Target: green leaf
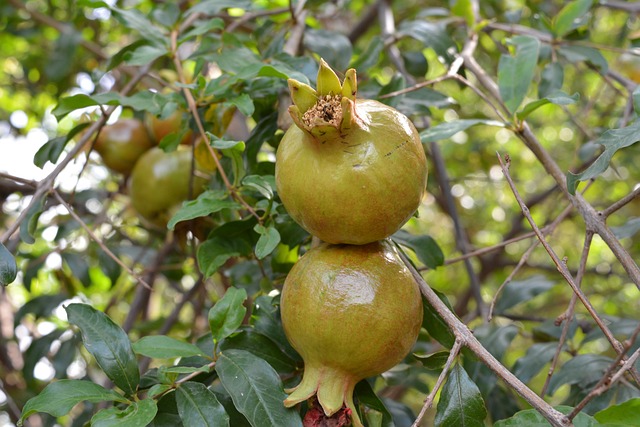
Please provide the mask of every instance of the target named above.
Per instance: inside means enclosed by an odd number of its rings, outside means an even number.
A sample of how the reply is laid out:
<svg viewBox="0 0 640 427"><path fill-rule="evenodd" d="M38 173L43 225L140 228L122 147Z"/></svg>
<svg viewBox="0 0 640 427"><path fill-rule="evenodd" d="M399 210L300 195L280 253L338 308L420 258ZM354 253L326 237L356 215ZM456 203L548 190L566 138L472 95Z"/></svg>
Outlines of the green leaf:
<svg viewBox="0 0 640 427"><path fill-rule="evenodd" d="M160 115L166 100L166 95L154 92L142 90L128 97L115 92L108 92L90 96L83 94L79 94L59 99L58 103L51 113L59 120L71 112L77 109L100 105L117 105L129 107L137 111L148 111L153 114Z"/></svg>
<svg viewBox="0 0 640 427"><path fill-rule="evenodd" d="M632 94L633 100L634 109L637 115L640 115L640 85L637 85Z"/></svg>
<svg viewBox="0 0 640 427"><path fill-rule="evenodd" d="M66 415L79 402L86 401L95 403L106 401L129 402L126 398L112 390L109 390L99 385L89 381L83 380L65 380L56 381L49 384L36 396L28 400L23 408L21 417L19 421L19 426L31 415L38 412L42 412L47 413L55 417Z"/></svg>
<svg viewBox="0 0 640 427"><path fill-rule="evenodd" d="M552 425L535 409L529 409L516 413L513 417L495 422L493 427L548 427ZM581 412L572 420L574 427L596 427L601 425L592 417ZM554 408L564 414L569 414L574 408L567 406L558 406Z"/></svg>
<svg viewBox="0 0 640 427"><path fill-rule="evenodd" d="M208 316L209 323L214 342L217 342L235 332L241 325L246 313L246 308L243 304L247 297L246 290L233 287L229 287L222 298L210 309Z"/></svg>
<svg viewBox="0 0 640 427"><path fill-rule="evenodd" d="M448 65L452 63L454 59L454 54L458 51L458 47L447 31L447 26L440 23L429 22L425 20L419 20L411 21L405 20L399 26L398 31L398 35L402 37L411 37L423 43L424 46L433 49L437 54L439 60Z"/></svg>
<svg viewBox="0 0 640 427"><path fill-rule="evenodd" d="M561 89L563 85L564 77L564 70L561 64L557 61L546 64L541 73L541 79L538 88L538 97L543 98L548 95Z"/></svg>
<svg viewBox="0 0 640 427"><path fill-rule="evenodd" d="M130 65L136 66L140 66L144 65L149 64L158 58L168 53L167 49L163 47L151 46L147 45L143 45L138 47L134 50L129 52L125 55L125 62Z"/></svg>
<svg viewBox="0 0 640 427"><path fill-rule="evenodd" d="M224 387L230 395L236 408L248 419L253 427L301 427L302 423L298 411L293 408L286 409L282 403L286 397L281 380L276 371L265 361L246 351L240 350L226 350L220 354L216 366L216 370Z"/></svg>
<svg viewBox="0 0 640 427"><path fill-rule="evenodd" d="M463 131L472 126L479 124L483 124L500 127L504 127L503 123L498 121L485 119L463 119L459 120L455 120L450 122L441 123L425 130L420 133L421 141L425 143L446 139L451 137L457 133Z"/></svg>
<svg viewBox="0 0 640 427"><path fill-rule="evenodd" d="M345 71L348 66L351 59L353 49L350 40L345 35L335 31L330 31L323 29L307 29L304 34L304 47L316 53L328 63L330 64L333 69L340 72Z"/></svg>
<svg viewBox="0 0 640 427"><path fill-rule="evenodd" d="M199 21L188 31L182 34L178 40L180 44L191 38L214 31L223 29L225 24L221 18L213 18Z"/></svg>
<svg viewBox="0 0 640 427"><path fill-rule="evenodd" d="M165 373L182 374L202 373L206 373L210 372L210 367L208 364L201 366L180 366L160 367L159 370Z"/></svg>
<svg viewBox="0 0 640 427"><path fill-rule="evenodd" d="M37 228L39 218L42 213L44 208L45 198L41 195L38 200L34 202L24 219L20 225L20 238L22 242L26 243L31 244L35 243L34 234Z"/></svg>
<svg viewBox="0 0 640 427"><path fill-rule="evenodd" d="M255 111L255 107L252 98L248 94L244 93L239 96L230 99L224 104L228 104L236 106L241 113L247 117L251 117Z"/></svg>
<svg viewBox="0 0 640 427"><path fill-rule="evenodd" d="M257 223L253 230L261 235L255 247L255 254L258 259L263 259L272 252L277 246L280 242L280 235L276 228L272 226L265 227Z"/></svg>
<svg viewBox="0 0 640 427"><path fill-rule="evenodd" d="M478 388L465 371L458 363L451 370L445 383L441 391L435 418L435 425L441 427L457 427L461 426L470 427L476 426L481 427L485 426L484 420L487 414L482 397Z"/></svg>
<svg viewBox="0 0 640 427"><path fill-rule="evenodd" d="M51 162L53 164L57 163L58 160L69 140L70 140L81 131L90 125L90 123L81 123L76 126L65 136L53 138L41 146L35 154L33 162L38 167L43 168L47 161Z"/></svg>
<svg viewBox="0 0 640 427"><path fill-rule="evenodd" d="M188 381L180 385L176 391L176 401L178 412L184 426L195 427L220 427L229 426L229 417L225 410L216 397L204 384L195 382Z"/></svg>
<svg viewBox="0 0 640 427"><path fill-rule="evenodd" d="M613 363L613 359L608 357L591 354L582 354L574 357L561 366L561 368L555 372L550 381L547 392L549 396L553 395L560 386L567 384L571 385L576 384L589 384L597 382L602 376L606 370Z"/></svg>
<svg viewBox="0 0 640 427"><path fill-rule="evenodd" d="M267 199L273 199L274 195L275 181L272 175L267 176L259 175L247 175L242 180L242 185L253 189L259 192L263 196Z"/></svg>
<svg viewBox="0 0 640 427"><path fill-rule="evenodd" d="M498 83L500 94L506 106L511 113L515 112L525 97L535 73L540 46L540 41L536 38L528 36L516 36L511 39L511 43L516 46L515 57L504 53L500 58L498 68Z"/></svg>
<svg viewBox="0 0 640 427"><path fill-rule="evenodd" d="M270 297L265 295L256 298L254 309L252 312L252 318L254 327L257 332L269 338L291 359L301 361L299 354L293 348L289 342L284 332L282 325L278 308L274 301L274 297Z"/></svg>
<svg viewBox="0 0 640 427"><path fill-rule="evenodd" d="M634 398L622 403L609 407L594 414L594 419L603 424L614 424L618 426L640 426L640 398Z"/></svg>
<svg viewBox="0 0 640 427"><path fill-rule="evenodd" d="M354 391L354 395L357 399L358 402L369 408L381 415L375 418L379 418L377 426L382 427L395 427L392 416L391 414L382 401L376 394L367 380L362 380L356 384ZM367 413L371 411L366 411Z"/></svg>
<svg viewBox="0 0 640 427"><path fill-rule="evenodd" d="M552 103L556 105L567 105L575 103L579 99L579 95L580 94L576 93L570 96L561 91L556 91L552 93L541 99L531 102L524 106L522 110L517 113L517 117L521 120L525 119L531 113L542 106L547 104Z"/></svg>
<svg viewBox="0 0 640 427"><path fill-rule="evenodd" d="M289 373L294 371L297 367L297 363L288 356L269 338L259 333L252 328L242 328L239 332L222 340L219 347L221 351L232 349L236 349L245 350L268 362L275 370L281 373Z"/></svg>
<svg viewBox="0 0 640 427"><path fill-rule="evenodd" d="M549 280L544 276L536 275L526 279L517 281L512 281L506 284L503 289L495 306L496 313L504 313L509 309L523 302L529 301L535 297L549 290L554 286L554 282Z"/></svg>
<svg viewBox="0 0 640 427"><path fill-rule="evenodd" d="M104 409L96 413L91 419L91 427L138 427L148 425L154 418L158 410L156 400L148 398L140 401L132 402L130 405L123 409L115 407Z"/></svg>
<svg viewBox="0 0 640 427"><path fill-rule="evenodd" d="M450 353L447 351L441 351L426 355L414 354L412 355L421 362L424 367L430 370L441 370L445 365Z"/></svg>
<svg viewBox="0 0 640 427"><path fill-rule="evenodd" d="M369 69L375 66L378 62L380 58L380 55L384 49L384 44L381 37L373 35L366 49L358 55L356 59L349 65L349 68L354 68L357 70L361 70Z"/></svg>
<svg viewBox="0 0 640 427"><path fill-rule="evenodd" d="M413 250L420 261L428 267L434 269L444 263L444 254L433 238L427 235L413 235L403 230L400 230L392 236L392 239L400 244Z"/></svg>
<svg viewBox="0 0 640 427"><path fill-rule="evenodd" d="M545 365L551 361L558 346L557 342L551 342L549 343L535 343L527 349L525 356L518 359L513 367L513 372L522 382L527 383L536 375L540 372Z"/></svg>
<svg viewBox="0 0 640 427"><path fill-rule="evenodd" d="M6 286L13 282L17 275L17 265L16 261L14 257L4 245L5 244L0 243L0 286Z"/></svg>
<svg viewBox="0 0 640 427"><path fill-rule="evenodd" d="M196 218L207 216L225 209L239 209L241 205L229 199L228 195L224 192L207 190L201 194L194 200L183 202L180 208L173 216L167 224L168 229L173 230L176 224L182 221L186 221Z"/></svg>
<svg viewBox="0 0 640 427"><path fill-rule="evenodd" d="M138 31L143 38L158 47L167 47L170 45L168 36L162 33L164 32L153 24L144 16L142 12L134 8L125 10L120 8L112 7L112 11L121 19L127 27Z"/></svg>
<svg viewBox="0 0 640 427"><path fill-rule="evenodd" d="M105 314L86 304L73 303L65 307L69 321L80 328L85 347L95 358L98 364L109 378L126 393L130 395L135 393L140 380L138 365L129 339L126 333Z"/></svg>
<svg viewBox="0 0 640 427"><path fill-rule="evenodd" d="M629 126L622 128L606 130L594 143L602 145L605 149L603 153L585 170L578 174L574 174L568 171L567 180L568 191L574 195L578 181L585 181L594 178L602 173L607 169L614 154L620 149L625 148L634 144L640 140L640 120L636 120Z"/></svg>
<svg viewBox="0 0 640 427"><path fill-rule="evenodd" d="M83 286L87 287L91 285L91 279L89 271L89 266L87 262L86 255L84 256L78 253L66 251L61 254L61 257L64 261L69 267L71 271L73 276L81 282Z"/></svg>
<svg viewBox="0 0 640 427"><path fill-rule="evenodd" d="M592 5L592 0L574 0L565 5L556 16L553 22L553 26L554 32L557 37L562 37L570 32L580 24L580 19L588 12Z"/></svg>
<svg viewBox="0 0 640 427"><path fill-rule="evenodd" d="M632 217L623 225L615 227L610 227L616 237L620 239L631 237L640 231L640 217Z"/></svg>
<svg viewBox="0 0 640 427"><path fill-rule="evenodd" d="M155 336L146 336L132 344L133 351L138 354L153 358L159 358L164 359L171 358L195 356L206 356L199 347L193 344L162 335Z"/></svg>
<svg viewBox="0 0 640 427"><path fill-rule="evenodd" d="M571 62L588 62L599 68L600 72L606 73L608 69L608 64L606 59L599 50L591 47L574 45L567 45L559 47L558 51L559 54Z"/></svg>
<svg viewBox="0 0 640 427"><path fill-rule="evenodd" d="M252 251L251 245L245 240L241 239L229 239L224 237L214 236L201 244L197 250L197 258L199 267L201 271L207 278L215 274L220 267L229 259L233 257L244 255Z"/></svg>
<svg viewBox="0 0 640 427"><path fill-rule="evenodd" d="M437 340L441 344L447 348L451 348L455 342L455 338L448 326L442 318L422 295L423 305L423 321L422 326L426 329L430 336ZM434 290L440 299L447 303L448 308L451 308L445 295L439 292Z"/></svg>

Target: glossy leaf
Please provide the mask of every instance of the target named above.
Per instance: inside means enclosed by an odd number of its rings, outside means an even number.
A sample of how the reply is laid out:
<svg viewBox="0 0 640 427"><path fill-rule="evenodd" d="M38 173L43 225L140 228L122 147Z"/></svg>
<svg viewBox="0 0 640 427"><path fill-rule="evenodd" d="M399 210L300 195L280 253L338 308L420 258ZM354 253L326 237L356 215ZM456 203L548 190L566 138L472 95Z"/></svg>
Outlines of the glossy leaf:
<svg viewBox="0 0 640 427"><path fill-rule="evenodd" d="M154 418L158 410L155 399L145 399L139 401L133 402L124 409L114 407L101 410L92 417L91 422L91 427L138 427L148 425Z"/></svg>
<svg viewBox="0 0 640 427"><path fill-rule="evenodd" d="M512 417L508 419L496 421L493 427L546 427L551 425L536 409L528 409L517 413ZM572 420L574 427L597 427L600 425L593 417L581 412ZM558 406L554 408L565 414L569 414L573 408L568 406Z"/></svg>
<svg viewBox="0 0 640 427"><path fill-rule="evenodd" d="M13 282L17 275L17 265L16 261L14 257L4 245L5 244L0 243L0 286L6 286Z"/></svg>
<svg viewBox="0 0 640 427"><path fill-rule="evenodd" d="M498 83L500 94L506 106L511 113L515 112L527 94L530 84L533 79L537 63L540 46L540 41L536 38L528 36L516 36L511 39L511 43L516 47L515 57L504 53L500 58L498 69Z"/></svg>
<svg viewBox="0 0 640 427"><path fill-rule="evenodd" d="M229 426L229 417L213 392L210 391L204 384L190 381L187 381L179 386L176 391L176 401L179 414L183 424L190 427L222 427Z"/></svg>
<svg viewBox="0 0 640 427"><path fill-rule="evenodd" d="M570 193L574 195L578 181L585 181L594 178L604 172L608 168L613 155L619 150L631 146L640 140L640 120L636 120L630 125L623 128L611 129L603 133L595 142L603 146L605 150L587 169L578 174L568 173L567 178L567 186Z"/></svg>
<svg viewBox="0 0 640 427"><path fill-rule="evenodd" d="M36 396L27 401L23 409L19 425L31 415L38 412L44 412L56 417L62 416L68 413L77 404L83 401L93 402L94 403L108 401L127 402L127 400L121 395L112 390L107 389L90 381L80 380L59 380L49 384Z"/></svg>
<svg viewBox="0 0 640 427"><path fill-rule="evenodd" d="M392 239L402 245L412 249L415 252L418 259L428 267L434 269L444 263L444 254L435 240L431 237L425 234L421 235L413 235L403 230L400 230L392 236Z"/></svg>
<svg viewBox="0 0 640 427"><path fill-rule="evenodd" d="M427 301L424 297L422 297L423 303L423 321L422 326L426 329L430 336L437 340L441 344L447 348L451 348L455 341L455 337L443 319ZM446 301L446 296L438 292L436 292L440 298Z"/></svg>
<svg viewBox="0 0 640 427"><path fill-rule="evenodd" d="M577 27L582 17L588 12L592 5L593 1L591 0L574 0L565 5L555 17L553 24L555 35L558 37L562 37Z"/></svg>
<svg viewBox="0 0 640 427"><path fill-rule="evenodd" d="M461 119L449 122L445 122L429 128L420 133L421 141L424 143L447 139L458 133L478 124L482 124L499 127L504 127L504 123L495 120L483 119Z"/></svg>
<svg viewBox="0 0 640 427"><path fill-rule="evenodd" d="M557 105L567 105L574 104L579 98L579 94L575 93L574 95L570 96L560 91L554 91L545 97L535 101L533 101L524 106L522 110L517 113L517 117L522 120L524 119L534 111L541 107L550 103Z"/></svg>
<svg viewBox="0 0 640 427"><path fill-rule="evenodd" d="M286 397L281 380L276 371L265 361L246 351L240 350L226 350L220 354L216 366L216 370L223 385L230 395L236 407L250 422L253 427L301 427L302 423L298 412L294 408L286 409L282 403Z"/></svg>
<svg viewBox="0 0 640 427"><path fill-rule="evenodd" d="M615 405L609 407L596 413L593 417L599 422L603 424L614 424L617 426L636 426L640 425L640 398L634 398L622 403Z"/></svg>
<svg viewBox="0 0 640 427"><path fill-rule="evenodd" d="M484 427L484 420L487 414L482 397L478 388L465 371L458 363L450 371L447 379L440 393L440 397L435 418L435 425L441 427L457 427L461 426L470 427Z"/></svg>
<svg viewBox="0 0 640 427"><path fill-rule="evenodd" d="M196 345L170 337L161 335L155 336L146 336L132 344L133 351L138 354L153 358L162 358L160 359L182 357L197 356L201 355L206 356Z"/></svg>
<svg viewBox="0 0 640 427"><path fill-rule="evenodd" d="M244 289L240 289L233 287L229 287L226 291L224 295L210 310L208 315L209 323L212 334L213 341L217 342L233 333L241 325L246 313L246 308L243 304L247 298L247 294Z"/></svg>
<svg viewBox="0 0 640 427"><path fill-rule="evenodd" d="M183 202L180 208L173 216L167 224L168 229L173 230L176 224L180 222L201 217L207 216L213 213L221 211L225 209L237 209L241 206L234 201L230 200L226 193L219 191L212 191L208 190L201 194L194 200Z"/></svg>
<svg viewBox="0 0 640 427"><path fill-rule="evenodd" d="M259 224L254 227L254 229L260 236L255 248L255 254L258 259L262 259L269 255L277 246L280 242L280 235L276 228L272 226L265 227Z"/></svg>
<svg viewBox="0 0 640 427"><path fill-rule="evenodd" d="M495 308L496 313L504 313L509 309L521 303L529 301L535 297L551 289L556 284L543 276L536 275L523 280L513 281L506 284L498 298Z"/></svg>
<svg viewBox="0 0 640 427"><path fill-rule="evenodd" d="M132 394L136 391L140 378L137 361L130 341L126 333L105 314L88 305L74 303L65 307L69 321L80 328L85 348L94 356L98 364L110 379L127 394Z"/></svg>

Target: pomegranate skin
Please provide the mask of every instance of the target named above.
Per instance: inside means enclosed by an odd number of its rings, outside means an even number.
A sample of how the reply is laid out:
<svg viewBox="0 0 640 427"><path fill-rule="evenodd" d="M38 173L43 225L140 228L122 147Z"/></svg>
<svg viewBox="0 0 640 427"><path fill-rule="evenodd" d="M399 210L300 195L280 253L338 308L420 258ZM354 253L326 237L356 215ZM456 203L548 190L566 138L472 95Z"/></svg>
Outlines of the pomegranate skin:
<svg viewBox="0 0 640 427"><path fill-rule="evenodd" d="M291 344L301 355L305 363L303 379L284 402L286 406L292 406L315 395L327 416L333 415L344 406L351 408L354 425L361 426L353 401L353 390L358 381L384 372L396 365L407 355L415 343L422 323L423 310L419 288L391 242L386 240L364 245L338 245L324 244L312 249L299 259L285 280L281 298L281 312L284 331Z"/></svg>

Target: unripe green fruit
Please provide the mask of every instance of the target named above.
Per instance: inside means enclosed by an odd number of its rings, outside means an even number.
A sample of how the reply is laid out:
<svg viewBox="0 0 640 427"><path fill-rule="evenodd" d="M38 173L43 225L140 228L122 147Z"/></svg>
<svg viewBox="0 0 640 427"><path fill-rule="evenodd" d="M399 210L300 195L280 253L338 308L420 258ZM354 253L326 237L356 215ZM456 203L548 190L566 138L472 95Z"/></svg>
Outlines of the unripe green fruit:
<svg viewBox="0 0 640 427"><path fill-rule="evenodd" d="M94 150L99 153L106 167L114 171L127 175L130 173L139 157L148 150L154 146L154 142L150 138L143 123L136 119L121 119L113 124L104 126L101 130L97 138L94 146Z"/></svg>
<svg viewBox="0 0 640 427"><path fill-rule="evenodd" d="M190 148L179 149L166 153L158 147L154 147L141 156L134 168L129 179L129 190L132 206L146 221L158 227L165 228L168 221L182 202L196 197L204 191L208 180L192 173L192 152Z"/></svg>
<svg viewBox="0 0 640 427"><path fill-rule="evenodd" d="M331 416L344 405L351 409L354 425L361 426L354 405L352 396L355 385L362 379L383 373L397 364L407 355L415 343L422 323L423 310L419 288L391 242L385 240L365 245L336 245L324 244L312 249L300 258L286 278L281 297L281 312L284 331L291 344L301 355L305 363L303 379L284 402L286 406L292 406L315 395L327 416Z"/></svg>
<svg viewBox="0 0 640 427"><path fill-rule="evenodd" d="M287 130L277 150L275 174L278 194L291 217L310 233L323 241L331 243L364 244L386 238L397 231L413 215L420 204L426 187L427 171L426 156L417 131L409 119L398 111L377 101L356 99L356 78L354 69L348 71L342 85L334 73L323 61L318 76L318 91L297 81L289 81L294 104L289 110L295 123Z"/></svg>

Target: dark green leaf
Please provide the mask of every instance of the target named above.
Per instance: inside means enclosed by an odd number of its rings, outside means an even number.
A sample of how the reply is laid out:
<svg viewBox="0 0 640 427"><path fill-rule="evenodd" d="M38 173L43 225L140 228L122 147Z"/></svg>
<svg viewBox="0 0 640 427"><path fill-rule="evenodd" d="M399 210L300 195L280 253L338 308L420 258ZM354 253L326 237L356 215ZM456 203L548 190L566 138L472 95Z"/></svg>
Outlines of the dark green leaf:
<svg viewBox="0 0 640 427"><path fill-rule="evenodd" d="M619 318L611 316L602 316L612 334L622 339L626 339L630 337L638 326L638 320L634 318ZM583 338L583 344L597 339L604 338L604 334L600 328L594 328Z"/></svg>
<svg viewBox="0 0 640 427"><path fill-rule="evenodd" d="M152 358L171 358L195 356L201 355L206 356L196 345L170 337L161 335L155 336L147 336L143 337L132 345L134 352Z"/></svg>
<svg viewBox="0 0 640 427"><path fill-rule="evenodd" d="M62 294L45 294L33 298L21 306L16 313L14 319L14 325L18 325L26 314L33 314L36 320L37 320L43 317L47 317L51 315L53 310L60 305L60 303L66 300L69 296Z"/></svg>
<svg viewBox="0 0 640 427"><path fill-rule="evenodd" d="M536 409L529 409L519 412L509 419L497 421L494 425L494 427L547 427L551 425ZM572 420L574 427L595 427L599 426L598 422L590 416L581 412ZM565 414L569 414L573 408L566 406L558 406L554 408Z"/></svg>
<svg viewBox="0 0 640 427"><path fill-rule="evenodd" d="M161 367L161 369L164 373L183 374L190 374L198 372L201 373L206 373L210 372L210 368L208 364L203 366L179 366Z"/></svg>
<svg viewBox="0 0 640 427"><path fill-rule="evenodd" d="M418 20L414 21L405 21L401 23L398 30L398 34L402 37L411 37L423 43L425 47L431 48L438 54L438 59L448 65L453 61L454 55L458 50L457 45L447 32L446 26L440 23L428 22L424 20Z"/></svg>
<svg viewBox="0 0 640 427"><path fill-rule="evenodd" d="M176 391L176 401L179 414L183 424L190 427L220 427L229 426L229 417L216 397L204 384L189 381L180 385Z"/></svg>
<svg viewBox="0 0 640 427"><path fill-rule="evenodd" d="M511 39L511 42L516 48L515 56L505 54L501 55L498 67L498 84L501 96L506 106L511 113L515 112L518 108L527 94L529 87L534 76L540 47L540 41L536 38L528 36L516 36Z"/></svg>
<svg viewBox="0 0 640 427"><path fill-rule="evenodd" d="M173 230L176 224L180 222L206 216L225 209L236 209L241 208L239 204L229 199L226 193L221 191L214 191L208 190L201 194L194 200L184 202L180 208L173 216L167 224L168 229Z"/></svg>
<svg viewBox="0 0 640 427"><path fill-rule="evenodd" d="M243 304L247 298L247 294L244 289L240 289L233 287L229 287L226 291L223 297L209 310L208 318L213 340L217 342L233 333L241 325L246 313L246 308Z"/></svg>
<svg viewBox="0 0 640 427"><path fill-rule="evenodd" d="M259 192L263 196L267 199L272 199L274 195L275 181L273 176L251 175L247 175L242 180L242 185L253 189Z"/></svg>
<svg viewBox="0 0 640 427"><path fill-rule="evenodd" d="M538 97L543 98L549 94L557 91L562 88L564 79L564 71L562 65L558 62L551 62L544 67L541 73L541 79L538 88Z"/></svg>
<svg viewBox="0 0 640 427"><path fill-rule="evenodd" d="M4 245L5 244L0 243L0 286L6 286L13 282L17 275L17 265L16 261L14 257Z"/></svg>
<svg viewBox="0 0 640 427"><path fill-rule="evenodd" d="M321 29L310 29L305 32L304 39L304 44L306 48L316 53L326 61L334 69L341 72L345 71L349 64L352 54L352 46L350 40L344 35L338 32Z"/></svg>
<svg viewBox="0 0 640 427"><path fill-rule="evenodd" d="M611 229L617 238L620 239L631 237L635 235L640 229L640 217L633 217L628 219L626 223L623 225L615 227L611 227Z"/></svg>
<svg viewBox="0 0 640 427"><path fill-rule="evenodd" d="M625 148L634 144L640 140L640 120L636 120L629 126L622 128L606 130L595 142L601 145L605 148L604 152L585 170L578 174L568 173L567 178L567 186L570 193L574 195L578 181L585 181L594 178L602 173L607 169L614 154L620 149Z"/></svg>
<svg viewBox="0 0 640 427"><path fill-rule="evenodd" d="M442 388L435 418L435 425L441 427L461 427L459 426L471 427L475 426L484 427L484 420L487 414L482 397L478 388L465 371L459 364L455 364L449 373L447 380Z"/></svg>
<svg viewBox="0 0 640 427"><path fill-rule="evenodd" d="M48 160L53 164L55 164L64 150L65 147L68 141L68 137L64 136L56 137L48 141L40 147L36 153L35 152L33 163L42 169Z"/></svg>
<svg viewBox="0 0 640 427"><path fill-rule="evenodd" d="M444 263L444 254L433 238L427 235L413 235L403 230L400 230L392 236L392 239L402 245L412 249L415 252L418 259L428 267L434 269Z"/></svg>
<svg viewBox="0 0 640 427"><path fill-rule="evenodd" d="M430 370L441 370L445 365L450 353L446 351L441 351L427 355L415 354L414 352L413 356L421 362L424 367Z"/></svg>
<svg viewBox="0 0 640 427"><path fill-rule="evenodd" d="M554 282L550 281L545 276L537 275L523 280L509 282L504 286L495 306L496 313L504 313L509 309L523 302L528 301L541 294L549 290L554 286Z"/></svg>
<svg viewBox="0 0 640 427"><path fill-rule="evenodd" d="M455 338L448 326L442 318L428 302L424 297L422 297L423 303L423 321L422 326L426 329L430 336L437 340L441 344L447 348L451 348L455 342ZM448 301L445 295L439 292L434 290L442 300L448 302ZM449 308L451 308L448 303Z"/></svg>
<svg viewBox="0 0 640 427"><path fill-rule="evenodd" d="M536 375L541 371L543 367L551 361L558 346L554 341L550 343L536 343L527 349L525 356L518 359L513 368L513 372L522 382L527 383Z"/></svg>
<svg viewBox="0 0 640 427"><path fill-rule="evenodd" d="M79 327L82 333L83 342L87 350L95 357L98 364L109 378L119 387L128 394L132 394L136 391L140 378L137 361L132 349L131 343L126 333L105 314L88 305L74 303L65 307L69 322Z"/></svg>
<svg viewBox="0 0 640 427"><path fill-rule="evenodd" d="M280 242L280 235L275 227L271 226L265 227L259 224L257 224L254 229L260 236L255 248L255 254L258 259L263 259L272 252L277 246Z"/></svg>
<svg viewBox="0 0 640 427"><path fill-rule="evenodd" d="M269 338L257 332L252 328L240 329L240 332L226 338L220 343L220 350L223 351L230 349L237 349L249 351L258 357L266 361L277 371L283 373L289 373L294 371L298 364L288 356Z"/></svg>
<svg viewBox="0 0 640 427"><path fill-rule="evenodd" d="M603 424L614 424L618 426L640 426L640 398L635 398L619 404L609 407L594 414L594 419Z"/></svg>
<svg viewBox="0 0 640 427"><path fill-rule="evenodd" d="M302 425L299 413L294 409L286 409L282 403L286 397L281 380L276 371L265 361L246 351L240 350L226 350L220 354L216 366L216 370L223 385L230 395L236 407L251 423L253 427L298 427Z"/></svg>
<svg viewBox="0 0 640 427"><path fill-rule="evenodd" d="M441 140L449 138L457 133L465 130L470 127L478 124L482 124L500 127L504 127L504 123L498 121L485 119L463 119L459 120L455 120L450 122L441 123L425 130L420 133L421 141L425 143Z"/></svg>
<svg viewBox="0 0 640 427"><path fill-rule="evenodd" d="M369 69L377 64L380 58L380 55L384 49L384 44L382 40L379 36L374 36L369 44L365 50L357 56L357 57L349 66L349 68L354 68L357 70L365 70Z"/></svg>
<svg viewBox="0 0 640 427"><path fill-rule="evenodd" d="M395 427L393 421L392 417L385 405L375 393L370 384L366 380L362 380L355 386L354 395L357 399L358 402L364 405L369 409L375 411L378 416L378 422L377 426L382 427ZM368 410L364 412L367 414Z"/></svg>
<svg viewBox="0 0 640 427"><path fill-rule="evenodd" d="M147 40L139 39L130 44L127 45L110 58L108 64L106 65L106 69L108 72L123 62L126 56L141 46L148 44Z"/></svg>
<svg viewBox="0 0 640 427"><path fill-rule="evenodd" d="M576 356L568 361L557 370L551 378L547 392L548 395L552 396L560 386L567 384L571 385L576 384L589 384L598 381L606 370L613 363L613 359L603 356L592 354L584 354Z"/></svg>
<svg viewBox="0 0 640 427"><path fill-rule="evenodd" d="M209 277L216 273L219 268L229 259L236 256L246 255L247 253L251 253L252 249L251 245L245 240L241 239L230 239L222 237L214 236L201 244L197 250L197 256L199 268L205 277Z"/></svg>
<svg viewBox="0 0 640 427"><path fill-rule="evenodd" d="M256 299L254 309L252 313L253 324L256 331L272 340L279 348L293 360L301 360L299 355L290 344L284 332L280 319L278 308L274 303L273 297L263 295Z"/></svg>
<svg viewBox="0 0 640 427"><path fill-rule="evenodd" d="M78 403L83 401L96 402L110 401L127 402L127 400L121 395L92 382L83 380L61 380L49 383L41 393L27 401L23 409L19 423L20 424L31 415L38 412L44 412L56 417L62 416L66 414Z"/></svg>
<svg viewBox="0 0 640 427"><path fill-rule="evenodd" d="M571 45L563 46L558 49L558 53L571 62L589 62L598 68L603 74L608 70L608 64L606 59L599 50L587 46Z"/></svg>
<svg viewBox="0 0 640 427"><path fill-rule="evenodd" d="M26 243L31 244L35 243L34 234L37 228L39 218L42 213L44 208L45 198L41 195L38 200L34 201L27 214L20 225L20 238L22 242Z"/></svg>
<svg viewBox="0 0 640 427"><path fill-rule="evenodd" d="M575 93L574 95L570 96L560 91L554 91L548 95L544 98L531 102L524 106L522 110L517 113L517 117L522 120L526 118L530 114L534 111L542 106L547 104L552 103L556 105L567 105L575 103L579 98L579 94Z"/></svg>
<svg viewBox="0 0 640 427"><path fill-rule="evenodd" d="M154 418L158 409L155 399L146 399L134 402L122 410L116 407L104 409L98 412L91 418L91 427L138 427L148 425Z"/></svg>
<svg viewBox="0 0 640 427"><path fill-rule="evenodd" d="M554 32L557 37L562 37L574 29L579 25L581 18L588 12L592 5L592 0L574 0L565 5L556 16L553 22Z"/></svg>
<svg viewBox="0 0 640 427"><path fill-rule="evenodd" d="M61 257L66 263L69 267L74 277L81 281L83 286L88 287L91 283L91 279L89 273L89 266L87 263L86 257L78 253L70 252L62 252Z"/></svg>

